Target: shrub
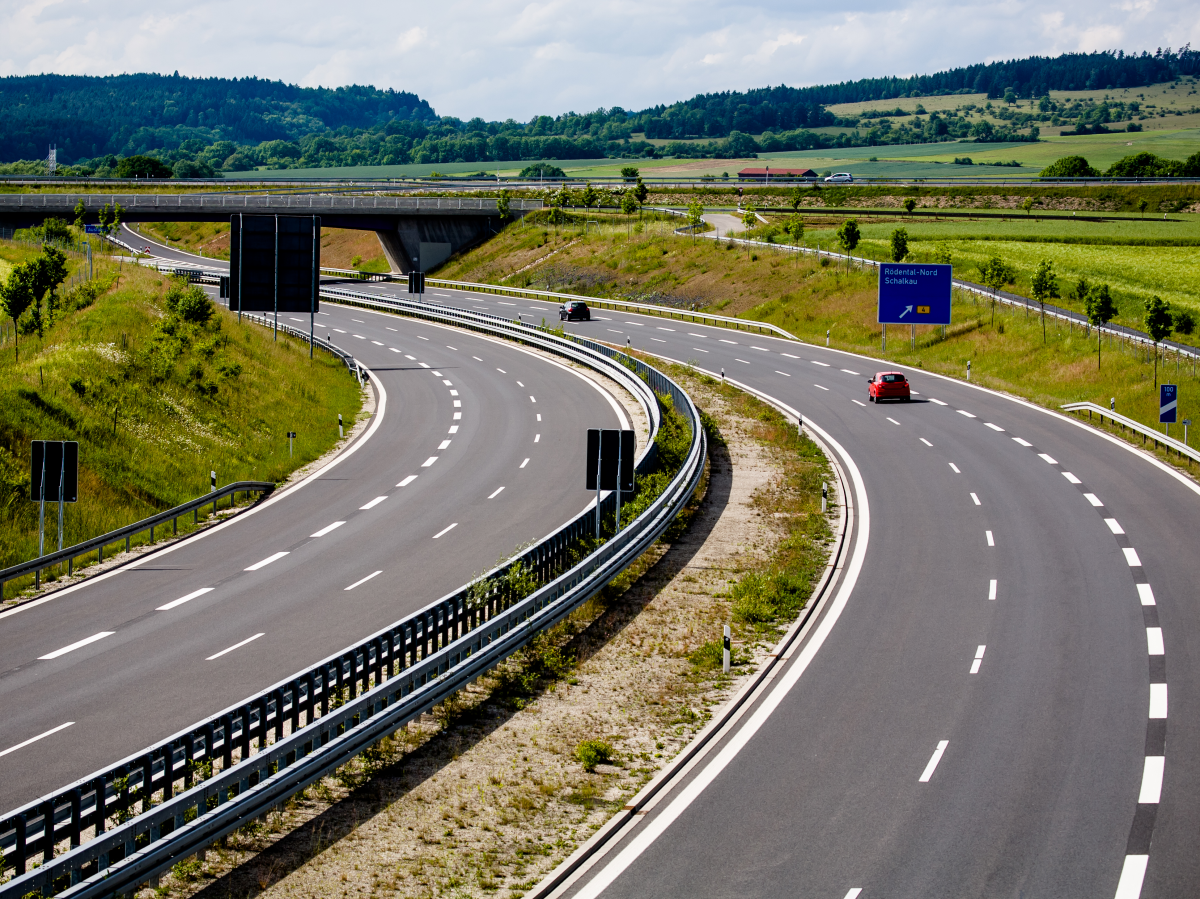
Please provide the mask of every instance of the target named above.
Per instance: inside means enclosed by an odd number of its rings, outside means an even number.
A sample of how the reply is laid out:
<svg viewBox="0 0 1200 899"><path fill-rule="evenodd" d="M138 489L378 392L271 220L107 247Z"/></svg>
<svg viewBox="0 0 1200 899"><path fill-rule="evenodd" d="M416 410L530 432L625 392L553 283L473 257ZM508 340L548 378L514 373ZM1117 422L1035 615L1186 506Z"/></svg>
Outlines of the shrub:
<svg viewBox="0 0 1200 899"><path fill-rule="evenodd" d="M195 286L187 287L176 285L168 289L165 299L165 304L169 313L187 322L200 325L207 323L216 314L212 302L200 287Z"/></svg>
<svg viewBox="0 0 1200 899"><path fill-rule="evenodd" d="M1173 312L1173 329L1177 332L1184 335L1191 335L1195 331L1196 325L1196 320L1194 314L1190 311L1181 309Z"/></svg>
<svg viewBox="0 0 1200 899"><path fill-rule="evenodd" d="M1083 156L1069 156L1060 159L1046 167L1040 172L1039 177L1044 178L1065 178L1096 177L1100 174L1098 170L1091 166Z"/></svg>
<svg viewBox="0 0 1200 899"><path fill-rule="evenodd" d="M581 741L575 749L575 757L583 766L586 771L593 772L598 764L611 764L616 756L615 749L609 742L599 739Z"/></svg>

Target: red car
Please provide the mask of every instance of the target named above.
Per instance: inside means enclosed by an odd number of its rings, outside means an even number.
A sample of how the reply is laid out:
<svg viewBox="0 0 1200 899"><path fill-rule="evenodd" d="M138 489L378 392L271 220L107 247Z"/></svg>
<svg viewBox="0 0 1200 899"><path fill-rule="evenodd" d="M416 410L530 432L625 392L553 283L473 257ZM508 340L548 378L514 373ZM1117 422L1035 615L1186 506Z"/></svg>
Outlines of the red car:
<svg viewBox="0 0 1200 899"><path fill-rule="evenodd" d="M895 399L906 402L910 401L910 385L905 375L898 372L880 372L868 380L869 386L869 400L873 402Z"/></svg>

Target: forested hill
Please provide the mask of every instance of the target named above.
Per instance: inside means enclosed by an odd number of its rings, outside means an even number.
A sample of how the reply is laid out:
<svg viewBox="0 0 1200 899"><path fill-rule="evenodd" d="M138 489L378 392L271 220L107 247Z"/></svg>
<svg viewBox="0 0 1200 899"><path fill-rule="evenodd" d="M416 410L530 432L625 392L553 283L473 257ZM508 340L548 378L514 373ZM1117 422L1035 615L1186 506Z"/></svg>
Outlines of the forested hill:
<svg viewBox="0 0 1200 899"><path fill-rule="evenodd" d="M197 177L264 167L277 169L379 164L474 162L667 155L745 158L757 152L949 140L1037 141L1039 124L1094 126L1090 109L1060 111L1048 100L1036 109L1006 110L998 124L935 116L895 125L860 116L837 117L826 107L838 103L961 93L987 93L990 98L1043 98L1048 91L1139 87L1200 74L1200 53L1187 47L1150 53L1098 52L980 64L928 75L878 78L800 88L783 86L697 95L688 100L631 111L615 106L590 112L535 116L526 123L440 116L415 94L371 87L306 88L258 79L191 78L148 74L95 77L47 75L0 77L0 172L29 175L44 172L47 146L56 144L59 162L73 166L71 173ZM665 146L648 143L656 139L672 141Z"/></svg>
<svg viewBox="0 0 1200 899"><path fill-rule="evenodd" d="M1001 98L1010 88L1018 98L1042 97L1050 91L1107 89L1143 86L1171 81L1182 76L1200 74L1200 53L1187 46L1176 52L1169 49L1125 55L1124 51L1064 54L1057 57L1036 57L968 66L928 75L874 78L801 88L781 86L748 91L701 94L686 101L652 107L632 114L647 124L647 137L678 138L689 136L725 137L732 129L756 134L768 129L778 131L833 123L833 117L823 111L824 106L844 103L961 93L986 93L989 99Z"/></svg>
<svg viewBox="0 0 1200 899"><path fill-rule="evenodd" d="M427 102L410 93L366 87L306 88L261 79L190 78L177 75L140 74L99 77L51 75L0 77L0 160L44 158L49 144L57 144L59 157L68 161L122 152L136 131L147 129L142 142L167 146L198 138L206 145L217 139L255 143L268 140L294 140L306 134L347 126L356 129L370 128L397 118L423 120L437 118Z"/></svg>

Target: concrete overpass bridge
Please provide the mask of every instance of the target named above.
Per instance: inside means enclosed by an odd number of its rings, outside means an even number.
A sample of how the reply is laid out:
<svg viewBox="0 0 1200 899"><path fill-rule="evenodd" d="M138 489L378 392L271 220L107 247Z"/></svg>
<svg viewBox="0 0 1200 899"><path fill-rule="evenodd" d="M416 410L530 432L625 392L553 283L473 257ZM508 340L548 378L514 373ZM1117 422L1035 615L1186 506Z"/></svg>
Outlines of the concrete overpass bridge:
<svg viewBox="0 0 1200 899"><path fill-rule="evenodd" d="M498 231L502 223L495 198L304 195L149 194L44 194L0 194L0 226L15 228L32 227L51 217L74 221L76 204L84 203L86 223L98 223L100 209L107 204L120 204L122 222L191 221L228 222L233 215L321 216L322 227L375 231L393 272L425 271ZM541 200L510 199L509 216L518 218L543 207Z"/></svg>

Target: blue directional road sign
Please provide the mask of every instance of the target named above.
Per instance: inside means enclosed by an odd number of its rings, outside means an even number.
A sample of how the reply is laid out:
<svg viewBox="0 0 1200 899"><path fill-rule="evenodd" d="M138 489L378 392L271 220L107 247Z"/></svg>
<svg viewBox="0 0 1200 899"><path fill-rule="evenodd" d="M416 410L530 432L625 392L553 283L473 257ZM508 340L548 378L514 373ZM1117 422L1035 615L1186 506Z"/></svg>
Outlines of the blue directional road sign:
<svg viewBox="0 0 1200 899"><path fill-rule="evenodd" d="M1171 384L1160 384L1160 400L1159 423L1175 423L1177 419L1177 385Z"/></svg>
<svg viewBox="0 0 1200 899"><path fill-rule="evenodd" d="M943 264L880 263L878 305L878 322L886 324L912 324L947 325L951 323L951 290L952 266Z"/></svg>

